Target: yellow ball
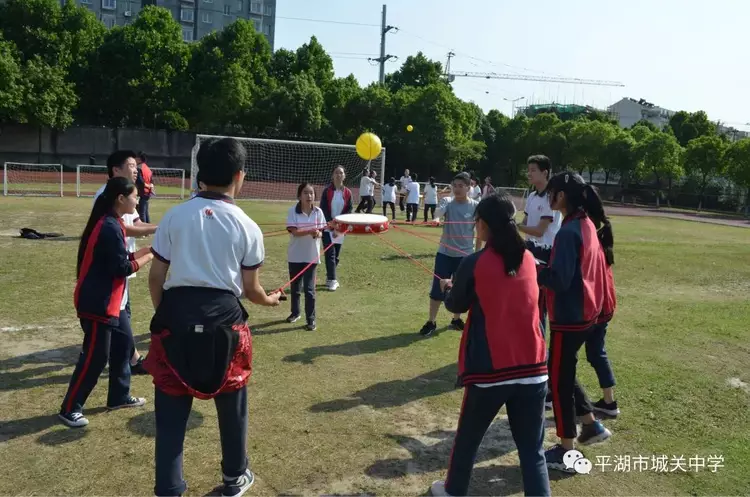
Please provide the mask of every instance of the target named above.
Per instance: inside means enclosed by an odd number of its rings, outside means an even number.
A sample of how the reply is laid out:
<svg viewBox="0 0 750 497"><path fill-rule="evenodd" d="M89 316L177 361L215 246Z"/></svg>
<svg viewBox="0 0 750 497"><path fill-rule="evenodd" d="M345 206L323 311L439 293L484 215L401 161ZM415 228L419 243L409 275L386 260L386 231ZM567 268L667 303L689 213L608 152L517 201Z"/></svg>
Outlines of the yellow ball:
<svg viewBox="0 0 750 497"><path fill-rule="evenodd" d="M412 125L407 125L406 129L408 132L412 132L414 128Z"/></svg>
<svg viewBox="0 0 750 497"><path fill-rule="evenodd" d="M359 156L364 160L372 160L377 158L380 154L382 150L382 145L381 141L377 135L368 132L360 135L356 142L356 150Z"/></svg>

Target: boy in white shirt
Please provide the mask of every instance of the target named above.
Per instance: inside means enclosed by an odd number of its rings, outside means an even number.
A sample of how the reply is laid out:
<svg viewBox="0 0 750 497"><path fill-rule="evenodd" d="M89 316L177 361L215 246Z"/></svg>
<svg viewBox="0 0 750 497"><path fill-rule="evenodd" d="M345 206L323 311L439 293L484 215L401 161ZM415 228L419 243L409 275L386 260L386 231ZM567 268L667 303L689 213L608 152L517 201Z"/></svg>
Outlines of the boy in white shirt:
<svg viewBox="0 0 750 497"><path fill-rule="evenodd" d="M562 219L559 211L553 211L550 205L549 200L545 192L551 171L551 163L549 158L543 155L533 155L527 160L528 170L528 179L535 189L528 197L524 211L524 219L518 230L527 235L527 247L537 259L545 263L549 260L554 239L561 226Z"/></svg>
<svg viewBox="0 0 750 497"><path fill-rule="evenodd" d="M297 192L298 204L289 209L286 224L287 230L291 234L288 249L288 263L290 279L294 279L291 285L291 313L287 320L290 324L300 320L300 294L303 287L305 294L306 329L313 332L316 328L316 315L315 311L316 289L316 273L320 258L321 239L323 230L328 226L322 209L314 205L315 193L312 185L306 182L299 185Z"/></svg>
<svg viewBox="0 0 750 497"><path fill-rule="evenodd" d="M405 202L407 194L407 190L408 184L410 184L412 180L409 169L405 169L404 173L400 179L399 182L400 187L399 192L399 205L402 212L405 210Z"/></svg>
<svg viewBox="0 0 750 497"><path fill-rule="evenodd" d="M355 212L359 213L364 209L366 213L372 213L375 204L374 197L374 192L377 182L375 179L375 170L371 171L364 169L360 183L360 202Z"/></svg>
<svg viewBox="0 0 750 497"><path fill-rule="evenodd" d="M435 211L438 201L438 192L434 177L429 177L429 183L425 185L424 192L424 222L428 223L428 211L430 211L430 220L434 220L435 216Z"/></svg>
<svg viewBox="0 0 750 497"><path fill-rule="evenodd" d="M382 193L383 215L387 217L387 208L389 205L392 213L392 219L395 220L396 218L395 212L396 192L397 188L395 178L391 177L388 183L384 184L382 188Z"/></svg>
<svg viewBox="0 0 750 497"><path fill-rule="evenodd" d="M482 191L480 187L478 186L476 178L472 178L471 181L471 186L469 191L469 195L468 195L470 199L479 201L480 200L482 195Z"/></svg>
<svg viewBox="0 0 750 497"><path fill-rule="evenodd" d="M419 211L420 193L420 186L417 180L417 173L412 174L412 181L408 184L407 189L406 222L415 222Z"/></svg>

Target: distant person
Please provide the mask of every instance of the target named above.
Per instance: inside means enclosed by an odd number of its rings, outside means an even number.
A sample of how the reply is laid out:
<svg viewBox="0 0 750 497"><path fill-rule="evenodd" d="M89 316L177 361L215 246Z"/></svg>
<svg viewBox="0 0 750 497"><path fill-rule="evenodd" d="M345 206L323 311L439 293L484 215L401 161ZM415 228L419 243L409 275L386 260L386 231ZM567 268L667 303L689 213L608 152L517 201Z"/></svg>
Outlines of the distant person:
<svg viewBox="0 0 750 497"><path fill-rule="evenodd" d="M399 206L401 211L404 212L405 210L405 202L407 194L407 186L412 180L409 169L405 169L403 174L399 181L400 188L399 189Z"/></svg>
<svg viewBox="0 0 750 497"><path fill-rule="evenodd" d="M387 208L390 207L392 215L392 219L395 220L396 218L395 210L396 194L397 187L396 182L394 177L391 177L387 183L383 185L382 189L382 193L383 215L387 217Z"/></svg>
<svg viewBox="0 0 750 497"><path fill-rule="evenodd" d="M490 176L486 177L484 181L484 185L482 191L482 198L486 198L494 194L495 193L495 189L492 184L492 180Z"/></svg>
<svg viewBox="0 0 750 497"><path fill-rule="evenodd" d="M138 189L139 196L138 213L143 222L150 224L149 201L154 193L154 188L152 172L146 163L147 157L145 153L139 151L137 159L137 163L138 175L136 181L136 185Z"/></svg>
<svg viewBox="0 0 750 497"><path fill-rule="evenodd" d="M328 291L336 291L340 286L337 277L337 267L339 263L342 246L344 239L344 234L335 232L331 226L337 215L352 213L352 193L350 189L344 186L346 176L343 166L335 166L332 176L332 182L321 193L320 206L330 227L324 230L322 240L325 248L333 242L333 245L325 254L327 280L326 284Z"/></svg>
<svg viewBox="0 0 750 497"><path fill-rule="evenodd" d="M109 385L106 405L109 410L144 406L146 399L130 396L131 371L130 362L134 347L133 336L125 308L128 292L127 277L151 261L150 246L135 252L128 251L122 220L122 216L134 214L137 202L137 189L130 179L117 176L109 180L95 202L87 223L83 231L78 249L74 303L84 333L83 346L57 418L69 427L74 428L86 426L89 422L83 413L83 407L106 365L109 361Z"/></svg>
<svg viewBox="0 0 750 497"><path fill-rule="evenodd" d="M434 220L435 216L435 212L438 202L438 189L435 183L435 178L430 176L428 184L425 185L424 192L424 223L428 222L428 210L430 214L429 220Z"/></svg>
<svg viewBox="0 0 750 497"><path fill-rule="evenodd" d="M478 185L476 179L472 178L468 196L470 199L478 201L481 200L482 193L482 189Z"/></svg>
<svg viewBox="0 0 750 497"><path fill-rule="evenodd" d="M360 202L355 212L358 213L365 211L365 213L372 213L375 204L374 199L374 191L377 183L374 177L375 171L372 171L365 169L362 174L360 182Z"/></svg>
<svg viewBox="0 0 750 497"><path fill-rule="evenodd" d="M251 335L247 324L248 314L240 299L244 298L257 305L273 307L279 305L280 291L267 293L261 284L258 270L265 260L265 249L261 230L233 200L243 185L246 151L237 139L225 138L202 142L196 158L203 188L194 199L174 206L165 213L152 248L155 259L149 274L149 288L155 313L151 323L151 348L145 363L155 386L155 496L182 496L187 488L183 473L183 450L188 421L194 399L213 400L216 409L221 447L222 496L241 496L254 484L255 476L249 466L247 454L248 406L247 384L251 376L252 346Z"/></svg>
<svg viewBox="0 0 750 497"><path fill-rule="evenodd" d="M419 211L420 195L420 186L417 180L418 176L417 173L412 173L412 180L407 187L407 199L406 222L415 222Z"/></svg>

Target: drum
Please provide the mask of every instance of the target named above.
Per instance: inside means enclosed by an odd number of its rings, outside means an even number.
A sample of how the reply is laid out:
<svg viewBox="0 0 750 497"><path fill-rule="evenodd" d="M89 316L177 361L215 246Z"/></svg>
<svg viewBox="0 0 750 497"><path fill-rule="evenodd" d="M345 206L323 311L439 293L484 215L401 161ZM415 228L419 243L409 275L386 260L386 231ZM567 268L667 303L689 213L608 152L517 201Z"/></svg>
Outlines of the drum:
<svg viewBox="0 0 750 497"><path fill-rule="evenodd" d="M386 216L371 214L362 214L355 213L351 214L345 214L337 216L334 221L334 229L338 232L345 234L377 234L386 232L389 228L389 221Z"/></svg>

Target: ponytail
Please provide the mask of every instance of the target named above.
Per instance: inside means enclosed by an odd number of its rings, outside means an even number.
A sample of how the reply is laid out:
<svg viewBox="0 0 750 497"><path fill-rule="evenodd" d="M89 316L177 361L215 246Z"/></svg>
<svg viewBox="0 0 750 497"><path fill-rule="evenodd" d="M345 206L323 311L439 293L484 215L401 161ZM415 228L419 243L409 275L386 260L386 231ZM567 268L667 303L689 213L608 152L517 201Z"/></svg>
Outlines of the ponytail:
<svg viewBox="0 0 750 497"><path fill-rule="evenodd" d="M488 247L502 257L505 268L505 273L509 276L515 276L522 263L526 248L524 241L519 232L514 219L516 210L510 195L502 191L487 197L479 202L476 208L475 217L485 222L490 232Z"/></svg>
<svg viewBox="0 0 750 497"><path fill-rule="evenodd" d="M613 232L610 220L604 211L604 207L601 199L595 188L588 184L583 187L583 202L582 207L597 229L598 237L604 251L607 264L611 266L614 264L614 250L613 252L614 241Z"/></svg>

